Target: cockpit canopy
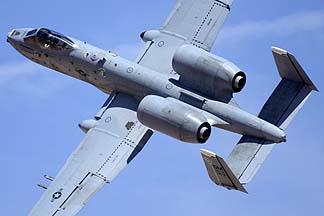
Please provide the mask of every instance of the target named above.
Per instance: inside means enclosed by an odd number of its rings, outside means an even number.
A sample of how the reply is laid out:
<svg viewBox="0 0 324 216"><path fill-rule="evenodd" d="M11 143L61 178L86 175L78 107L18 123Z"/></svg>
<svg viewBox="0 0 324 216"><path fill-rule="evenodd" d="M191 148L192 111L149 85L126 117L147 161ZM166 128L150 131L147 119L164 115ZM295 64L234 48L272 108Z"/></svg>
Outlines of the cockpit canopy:
<svg viewBox="0 0 324 216"><path fill-rule="evenodd" d="M35 29L28 32L25 37L27 42L29 41L35 43L41 48L50 50L55 51L60 51L69 50L73 48L74 44L74 42L69 38L59 33L45 28L40 28L42 29Z"/></svg>

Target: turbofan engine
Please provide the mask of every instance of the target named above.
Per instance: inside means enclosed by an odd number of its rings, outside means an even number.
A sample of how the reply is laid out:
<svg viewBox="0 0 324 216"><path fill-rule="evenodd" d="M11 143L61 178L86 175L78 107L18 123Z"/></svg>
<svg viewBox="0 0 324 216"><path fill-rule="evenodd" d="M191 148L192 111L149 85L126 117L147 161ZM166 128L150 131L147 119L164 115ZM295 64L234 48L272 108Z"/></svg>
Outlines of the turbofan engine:
<svg viewBox="0 0 324 216"><path fill-rule="evenodd" d="M180 76L180 81L181 83L208 95L213 96L220 94L225 91L228 92L240 92L244 88L246 81L246 76L244 72L231 62L192 45L184 45L177 49L174 55L172 64L174 69Z"/></svg>
<svg viewBox="0 0 324 216"><path fill-rule="evenodd" d="M137 115L140 122L146 126L165 134L182 141L190 143L205 143L208 139L211 133L211 127L206 118L202 113L198 111L193 107L178 100L171 98L162 98L164 97L150 95L145 97L140 103L138 109Z"/></svg>

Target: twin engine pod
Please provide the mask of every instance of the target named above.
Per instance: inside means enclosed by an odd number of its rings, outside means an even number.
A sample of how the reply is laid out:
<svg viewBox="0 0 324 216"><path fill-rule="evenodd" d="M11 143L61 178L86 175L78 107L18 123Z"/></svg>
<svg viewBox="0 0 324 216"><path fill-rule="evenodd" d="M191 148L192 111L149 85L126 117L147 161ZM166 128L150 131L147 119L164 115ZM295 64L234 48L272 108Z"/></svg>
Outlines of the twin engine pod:
<svg viewBox="0 0 324 216"><path fill-rule="evenodd" d="M177 49L174 55L172 64L174 69L180 76L180 82L192 88L200 91L208 95L213 96L218 94L222 94L224 91L229 92L240 92L244 87L246 83L246 76L244 72L231 62L192 45L184 45Z"/></svg>
<svg viewBox="0 0 324 216"><path fill-rule="evenodd" d="M145 97L140 103L138 108L137 115L140 122L146 126L165 134L182 141L190 143L205 143L210 136L211 132L211 127L206 118L202 113L198 111L193 107L178 100L173 98L162 98L164 97L150 95Z"/></svg>

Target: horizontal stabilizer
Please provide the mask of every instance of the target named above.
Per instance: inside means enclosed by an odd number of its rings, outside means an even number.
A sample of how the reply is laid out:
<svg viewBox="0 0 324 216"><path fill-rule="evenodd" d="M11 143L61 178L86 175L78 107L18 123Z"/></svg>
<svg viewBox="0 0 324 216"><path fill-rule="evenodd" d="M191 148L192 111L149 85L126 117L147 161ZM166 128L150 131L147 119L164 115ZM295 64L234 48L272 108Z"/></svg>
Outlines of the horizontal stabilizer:
<svg viewBox="0 0 324 216"><path fill-rule="evenodd" d="M201 149L201 153L204 161L208 172L209 176L213 182L220 186L224 187L230 190L238 190L247 193L245 189L236 177L223 159L212 152L205 150Z"/></svg>
<svg viewBox="0 0 324 216"><path fill-rule="evenodd" d="M260 118L271 123L284 130L288 127L292 120L302 107L310 95L312 91L318 91L318 90L297 61L293 55L284 50L277 48L273 48L272 50L279 73L282 79L272 94L263 107L259 115ZM243 136L230 155L227 161L227 163L241 183L245 184L251 181L265 160L272 150L277 144L257 138L248 136Z"/></svg>

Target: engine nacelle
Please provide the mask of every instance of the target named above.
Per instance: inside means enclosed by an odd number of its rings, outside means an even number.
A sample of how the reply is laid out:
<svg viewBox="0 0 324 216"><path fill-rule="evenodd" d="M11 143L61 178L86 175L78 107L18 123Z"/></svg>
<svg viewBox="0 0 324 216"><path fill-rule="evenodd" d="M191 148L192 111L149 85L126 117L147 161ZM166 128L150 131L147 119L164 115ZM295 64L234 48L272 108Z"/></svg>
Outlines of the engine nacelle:
<svg viewBox="0 0 324 216"><path fill-rule="evenodd" d="M139 105L137 115L140 122L146 126L165 134L182 141L190 143L205 143L208 139L211 133L211 127L206 118L203 114L198 111L193 107L178 100L171 98L162 98L164 97L150 95L144 98Z"/></svg>
<svg viewBox="0 0 324 216"><path fill-rule="evenodd" d="M231 62L192 45L182 45L176 52L173 58L173 68L180 76L180 82L191 87L209 95L215 95L213 94L223 90L227 91L236 92L240 92L244 88L246 81L246 76L244 72Z"/></svg>

